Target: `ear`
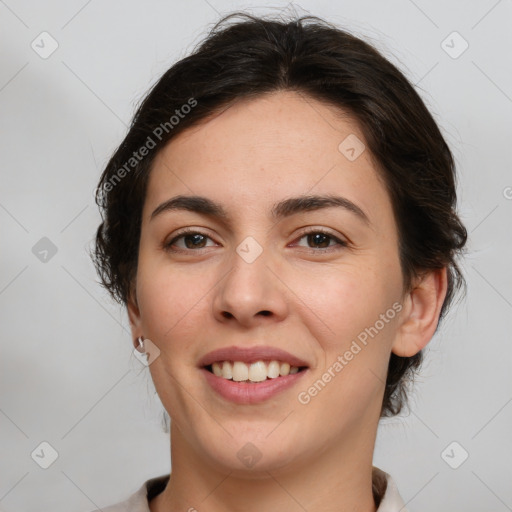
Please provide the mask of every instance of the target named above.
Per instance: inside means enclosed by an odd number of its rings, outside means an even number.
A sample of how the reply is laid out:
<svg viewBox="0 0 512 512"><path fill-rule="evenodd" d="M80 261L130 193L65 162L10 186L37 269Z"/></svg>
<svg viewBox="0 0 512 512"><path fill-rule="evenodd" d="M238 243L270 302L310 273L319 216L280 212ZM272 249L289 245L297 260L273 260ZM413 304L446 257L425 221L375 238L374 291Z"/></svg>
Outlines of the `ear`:
<svg viewBox="0 0 512 512"><path fill-rule="evenodd" d="M401 357L410 357L416 354L426 346L433 336L438 325L440 312L447 292L447 268L430 271L422 276L406 296L403 302L404 306L401 316L401 323L398 329L396 338L392 346L392 352Z"/></svg>
<svg viewBox="0 0 512 512"><path fill-rule="evenodd" d="M136 340L138 338L143 335L141 323L141 319L139 307L137 301L136 293L135 288L131 288L126 305L132 334L132 339Z"/></svg>

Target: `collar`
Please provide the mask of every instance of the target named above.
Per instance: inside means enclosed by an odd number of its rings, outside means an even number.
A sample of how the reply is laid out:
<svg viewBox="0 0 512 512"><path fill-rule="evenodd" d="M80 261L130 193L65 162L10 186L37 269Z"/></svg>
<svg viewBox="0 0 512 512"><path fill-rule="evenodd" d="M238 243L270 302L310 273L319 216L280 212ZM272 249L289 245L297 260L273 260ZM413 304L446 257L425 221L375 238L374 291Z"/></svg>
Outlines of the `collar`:
<svg viewBox="0 0 512 512"><path fill-rule="evenodd" d="M374 499L378 507L376 512L407 512L404 502L399 493L396 485L391 475L378 468L373 466L372 473L373 491ZM126 500L120 503L101 509L105 512L150 512L149 505L149 501L164 490L170 478L170 474L148 479L141 487Z"/></svg>

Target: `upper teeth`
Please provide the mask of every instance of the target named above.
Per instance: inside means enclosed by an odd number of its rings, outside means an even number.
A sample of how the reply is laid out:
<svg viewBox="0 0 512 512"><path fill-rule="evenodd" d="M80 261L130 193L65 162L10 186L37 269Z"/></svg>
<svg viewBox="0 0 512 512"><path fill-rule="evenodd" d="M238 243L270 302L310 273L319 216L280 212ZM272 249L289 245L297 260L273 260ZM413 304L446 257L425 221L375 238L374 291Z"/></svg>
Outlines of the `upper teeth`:
<svg viewBox="0 0 512 512"><path fill-rule="evenodd" d="M276 378L280 376L297 373L300 368L292 366L292 368L289 363L272 360L267 363L264 361L258 361L248 365L246 363L238 361L233 362L229 361L219 362L212 363L212 368L213 372L216 376L234 380L238 382L243 381L260 382L270 378Z"/></svg>

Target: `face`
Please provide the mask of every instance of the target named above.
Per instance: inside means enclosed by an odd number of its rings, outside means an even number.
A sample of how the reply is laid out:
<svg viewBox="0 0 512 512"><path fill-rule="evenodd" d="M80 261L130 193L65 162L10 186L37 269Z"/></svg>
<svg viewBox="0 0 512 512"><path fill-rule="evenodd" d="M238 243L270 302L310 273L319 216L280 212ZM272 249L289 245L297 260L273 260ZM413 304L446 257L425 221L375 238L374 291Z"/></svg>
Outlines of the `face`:
<svg viewBox="0 0 512 512"><path fill-rule="evenodd" d="M136 285L136 303L128 307L134 335L149 339L161 352L149 367L160 399L172 418L172 448L212 466L229 471L281 470L306 464L328 450L339 455L355 445L368 446L379 418L389 356L399 328L403 283L398 254L398 237L390 200L367 151L354 144L365 140L355 120L313 99L291 92L279 92L235 104L225 111L175 137L157 157L149 179L143 214ZM179 196L201 196L204 201L166 203ZM228 380L230 365L237 379L245 380L250 376L258 383ZM286 362L301 369L278 377L273 372L287 373ZM261 458L253 468L249 461L251 457ZM306 196L319 196L315 201L300 200ZM218 368L203 365L217 361Z"/></svg>

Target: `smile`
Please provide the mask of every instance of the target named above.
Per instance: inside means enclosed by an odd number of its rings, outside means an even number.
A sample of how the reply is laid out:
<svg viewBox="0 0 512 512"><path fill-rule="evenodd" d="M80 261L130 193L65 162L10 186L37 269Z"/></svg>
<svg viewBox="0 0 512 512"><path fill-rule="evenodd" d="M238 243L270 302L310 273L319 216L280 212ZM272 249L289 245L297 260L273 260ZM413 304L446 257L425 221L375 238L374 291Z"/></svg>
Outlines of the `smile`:
<svg viewBox="0 0 512 512"><path fill-rule="evenodd" d="M206 368L216 376L227 380L231 380L237 382L247 382L256 383L265 381L268 379L277 379L275 378L296 374L305 367L290 366L289 363L276 360L266 361L261 360L250 364L247 364L241 361L231 361L215 362Z"/></svg>
<svg viewBox="0 0 512 512"><path fill-rule="evenodd" d="M305 360L282 349L269 345L260 345L250 347L230 346L224 347L205 354L198 362L198 368L202 373L209 388L214 392L216 396L238 404L254 404L261 403L274 397L297 383L309 370L310 364Z"/></svg>

